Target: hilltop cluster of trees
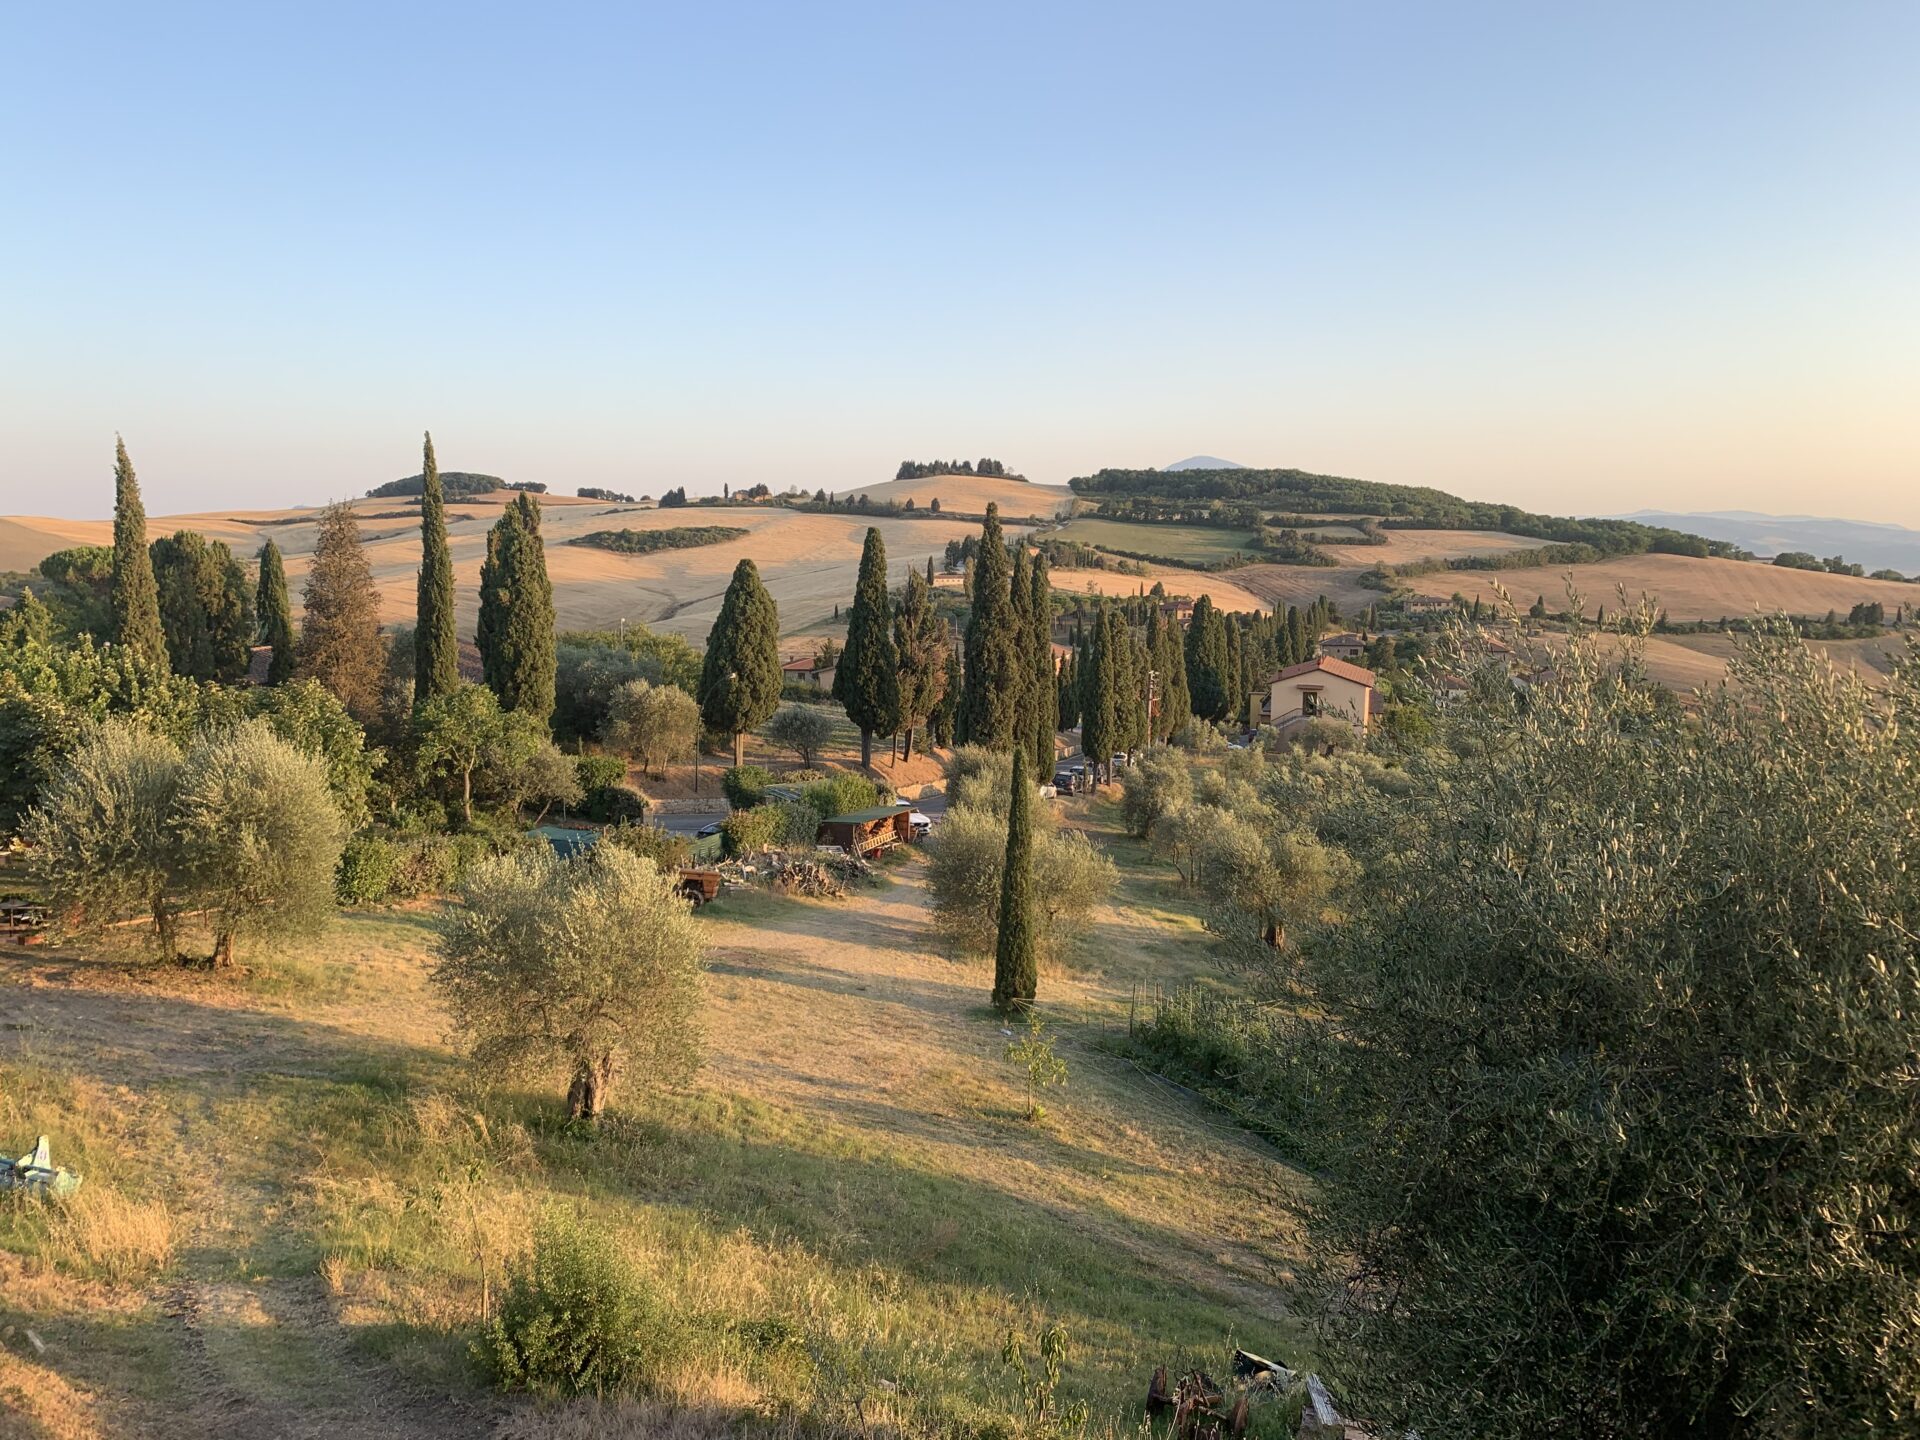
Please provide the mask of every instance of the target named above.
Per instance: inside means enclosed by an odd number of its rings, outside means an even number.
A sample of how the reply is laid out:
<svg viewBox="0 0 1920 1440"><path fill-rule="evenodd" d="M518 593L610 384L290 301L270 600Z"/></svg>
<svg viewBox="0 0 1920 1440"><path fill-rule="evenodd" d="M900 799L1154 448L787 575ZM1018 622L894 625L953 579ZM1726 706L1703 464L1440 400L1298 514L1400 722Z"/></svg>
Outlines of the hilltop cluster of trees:
<svg viewBox="0 0 1920 1440"><path fill-rule="evenodd" d="M1009 471L1001 461L984 458L977 461L958 460L948 461L902 461L896 472L895 480L905 480L952 475L976 475L1024 481L1026 477Z"/></svg>
<svg viewBox="0 0 1920 1440"><path fill-rule="evenodd" d="M538 494L546 493L548 486L542 482L508 482L496 476L467 472L443 472L437 476L443 497L457 499L507 490ZM422 473L385 483L366 492L369 498L405 497L423 495L427 477Z"/></svg>
<svg viewBox="0 0 1920 1440"><path fill-rule="evenodd" d="M637 503L634 496L599 487L583 486L575 490L578 498L614 503Z"/></svg>
<svg viewBox="0 0 1920 1440"><path fill-rule="evenodd" d="M625 554L644 554L666 549L689 548L725 543L742 538L750 532L746 528L723 526L681 526L655 529L624 529L593 532L576 537L566 543L603 549Z"/></svg>
<svg viewBox="0 0 1920 1440"><path fill-rule="evenodd" d="M1776 566L1858 577L1867 576L1864 565L1845 561L1843 556L1820 558L1809 552L1787 551L1776 555L1771 562ZM1870 578L1908 583L1913 583L1912 578L1895 569L1883 568L1872 573Z"/></svg>

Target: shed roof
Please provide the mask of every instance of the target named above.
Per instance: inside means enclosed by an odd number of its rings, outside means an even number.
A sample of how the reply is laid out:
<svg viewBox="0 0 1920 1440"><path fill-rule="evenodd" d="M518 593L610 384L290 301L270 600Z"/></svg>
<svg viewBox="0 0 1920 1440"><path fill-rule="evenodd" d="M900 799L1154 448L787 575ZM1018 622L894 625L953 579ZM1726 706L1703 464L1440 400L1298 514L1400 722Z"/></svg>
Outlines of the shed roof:
<svg viewBox="0 0 1920 1440"><path fill-rule="evenodd" d="M900 804L827 817L821 822L827 824L852 823L870 823L909 812L912 806L905 804Z"/></svg>

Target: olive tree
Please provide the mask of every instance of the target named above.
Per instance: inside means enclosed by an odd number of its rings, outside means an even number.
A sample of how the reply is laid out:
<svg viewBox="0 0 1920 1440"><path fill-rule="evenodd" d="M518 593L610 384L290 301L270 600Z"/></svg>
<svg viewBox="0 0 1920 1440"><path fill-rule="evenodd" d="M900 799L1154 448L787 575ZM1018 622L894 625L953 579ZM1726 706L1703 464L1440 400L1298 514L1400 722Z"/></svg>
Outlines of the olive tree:
<svg viewBox="0 0 1920 1440"><path fill-rule="evenodd" d="M56 770L22 827L34 868L59 925L83 933L138 915L150 919L155 946L167 960L176 956L183 867L172 818L183 756L173 741L116 718L88 728L64 763Z"/></svg>
<svg viewBox="0 0 1920 1440"><path fill-rule="evenodd" d="M927 843L929 888L935 922L960 949L975 953L992 953L996 945L1007 834L1007 816L968 804L952 809ZM1058 951L1069 929L1111 894L1117 878L1112 861L1078 832L1055 833L1052 811L1035 803L1033 863L1042 955ZM1010 761L1002 773L1010 776Z"/></svg>
<svg viewBox="0 0 1920 1440"><path fill-rule="evenodd" d="M565 861L542 849L488 860L473 869L443 932L433 977L473 1058L488 1071L508 1075L536 1075L561 1070L569 1077L568 1110L575 1119L597 1121L622 1070L661 1084L688 1079L700 1063L701 944L697 925L672 882L649 858L604 843Z"/></svg>
<svg viewBox="0 0 1920 1440"><path fill-rule="evenodd" d="M173 824L194 901L207 917L214 934L213 964L221 968L234 962L236 935L285 935L313 929L334 909L334 876L345 838L345 827L331 791L327 764L278 737L263 719L203 734L188 750L180 768L173 808Z"/></svg>
<svg viewBox="0 0 1920 1440"><path fill-rule="evenodd" d="M1401 826L1353 827L1362 873L1342 921L1305 938L1305 969L1323 1024L1332 1164L1314 1215L1319 1248L1351 1262L1331 1310L1328 1355L1370 1413L1425 1434L1740 1437L1913 1433L1920 1424L1920 1110L1913 1098L1920 1057L1920 771L1914 751L1920 680L1911 661L1878 693L1785 634L1748 637L1694 720L1653 698L1629 640L1624 664L1588 636L1572 637L1551 684L1455 712L1439 724L1440 745L1410 755Z"/></svg>
<svg viewBox="0 0 1920 1440"><path fill-rule="evenodd" d="M615 691L608 705L608 716L602 735L609 750L635 760L658 775L666 764L691 756L699 736L700 708L689 694L678 686L639 679L626 682Z"/></svg>
<svg viewBox="0 0 1920 1440"><path fill-rule="evenodd" d="M815 757L831 739L833 728L831 717L820 707L815 705L793 704L784 707L773 716L763 730L765 738L777 745L795 752L803 766L811 767ZM865 738L870 741L870 731Z"/></svg>

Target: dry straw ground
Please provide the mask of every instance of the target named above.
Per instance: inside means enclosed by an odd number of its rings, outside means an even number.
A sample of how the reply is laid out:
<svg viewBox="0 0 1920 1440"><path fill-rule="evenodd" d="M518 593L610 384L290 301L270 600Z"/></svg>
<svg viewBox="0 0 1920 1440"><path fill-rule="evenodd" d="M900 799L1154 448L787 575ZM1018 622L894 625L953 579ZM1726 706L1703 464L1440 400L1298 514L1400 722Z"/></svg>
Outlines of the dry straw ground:
<svg viewBox="0 0 1920 1440"><path fill-rule="evenodd" d="M689 1092L649 1097L635 1087L610 1134L588 1141L557 1122L558 1092L488 1089L450 1054L426 975L434 913L424 909L344 916L322 942L286 950L233 984L81 951L0 953L0 1133L49 1132L100 1208L71 1219L13 1206L0 1219L0 1436L114 1437L707 1435L802 1415L821 1432L972 1425L1007 1413L1014 1394L997 1356L1006 1329L1064 1320L1076 1344L1066 1389L1093 1404L1097 1428L1129 1423L1152 1365L1191 1356L1218 1365L1231 1343L1298 1358L1303 1337L1289 1311L1303 1178L1274 1153L1098 1047L1102 1029L1122 1026L1134 987L1213 973L1190 900L1108 828L1099 836L1130 861L1117 901L1100 913L1079 967L1049 971L1042 992L1073 1074L1040 1125L1029 1123L1001 1023L985 1010L987 963L951 958L932 940L919 861L844 904L733 896L706 909L711 1062ZM639 1406L551 1411L502 1402L480 1386L467 1358L486 1256L494 1282L542 1206L575 1207L611 1228L700 1339Z"/></svg>

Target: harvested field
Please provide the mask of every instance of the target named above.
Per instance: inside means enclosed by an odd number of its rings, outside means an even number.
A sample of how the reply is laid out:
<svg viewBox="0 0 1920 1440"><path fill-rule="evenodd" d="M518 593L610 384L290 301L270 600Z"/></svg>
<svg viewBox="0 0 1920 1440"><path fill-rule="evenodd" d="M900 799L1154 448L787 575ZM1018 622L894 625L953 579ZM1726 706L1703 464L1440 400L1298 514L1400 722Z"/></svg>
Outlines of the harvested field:
<svg viewBox="0 0 1920 1440"><path fill-rule="evenodd" d="M1173 567L1147 565L1148 574L1141 576L1103 570L1057 569L1050 572L1054 589L1065 593L1115 595L1134 595L1161 581L1170 596L1210 596L1217 608L1235 611L1251 611L1269 608L1269 604L1240 582L1246 571L1211 573ZM1330 569L1306 572L1330 577L1342 573Z"/></svg>
<svg viewBox="0 0 1920 1440"><path fill-rule="evenodd" d="M1069 512L1074 496L1065 487L970 475L950 475L878 483L835 494L868 494L875 502L891 500L903 503L912 498L918 508L926 508L932 499L938 498L943 508L982 515L988 502L997 502L1004 517L1050 516Z"/></svg>
<svg viewBox="0 0 1920 1440"><path fill-rule="evenodd" d="M1328 551L1344 562L1369 567L1376 565L1414 563L1429 559L1450 559L1478 555L1491 555L1540 546L1549 542L1495 531L1389 529L1384 531L1388 541L1380 545L1342 545L1338 538L1330 536L1321 541Z"/></svg>
<svg viewBox="0 0 1920 1440"><path fill-rule="evenodd" d="M752 557L780 608L783 633L818 631L851 596L866 529L871 522L882 532L897 579L943 553L948 540L979 532L976 522L808 514L765 505L652 509L542 497L543 529L560 628L613 627L623 618L702 640L712 624L733 568L741 557ZM296 608L316 531L314 510L149 517L149 534L156 537L186 527L228 543L247 561L268 537L282 549ZM386 622L408 621L414 613L419 555L418 526L392 518L363 520L363 535ZM461 632L470 635L476 617L478 573L498 505L485 498L448 505L448 524ZM28 570L51 551L75 544L111 544L111 522L26 519L0 519L0 568ZM626 555L562 543L577 536L608 528L679 528L691 525L734 525L750 532L739 540L697 549ZM392 513L399 502L386 498L355 501L356 512L368 515ZM1029 490L1010 482L978 482Z"/></svg>
<svg viewBox="0 0 1920 1440"><path fill-rule="evenodd" d="M1855 603L1881 601L1890 614L1897 604L1920 605L1920 585L1803 571L1761 563L1664 555L1643 555L1572 567L1539 567L1502 571L1446 571L1412 578L1404 583L1417 593L1446 597L1455 593L1492 600L1494 585L1503 585L1523 608L1537 595L1545 595L1551 608L1560 608L1570 574L1589 610L1601 603L1614 608L1617 587L1624 587L1631 599L1650 595L1675 621L1748 617L1757 612L1823 616L1832 609L1843 617Z"/></svg>

